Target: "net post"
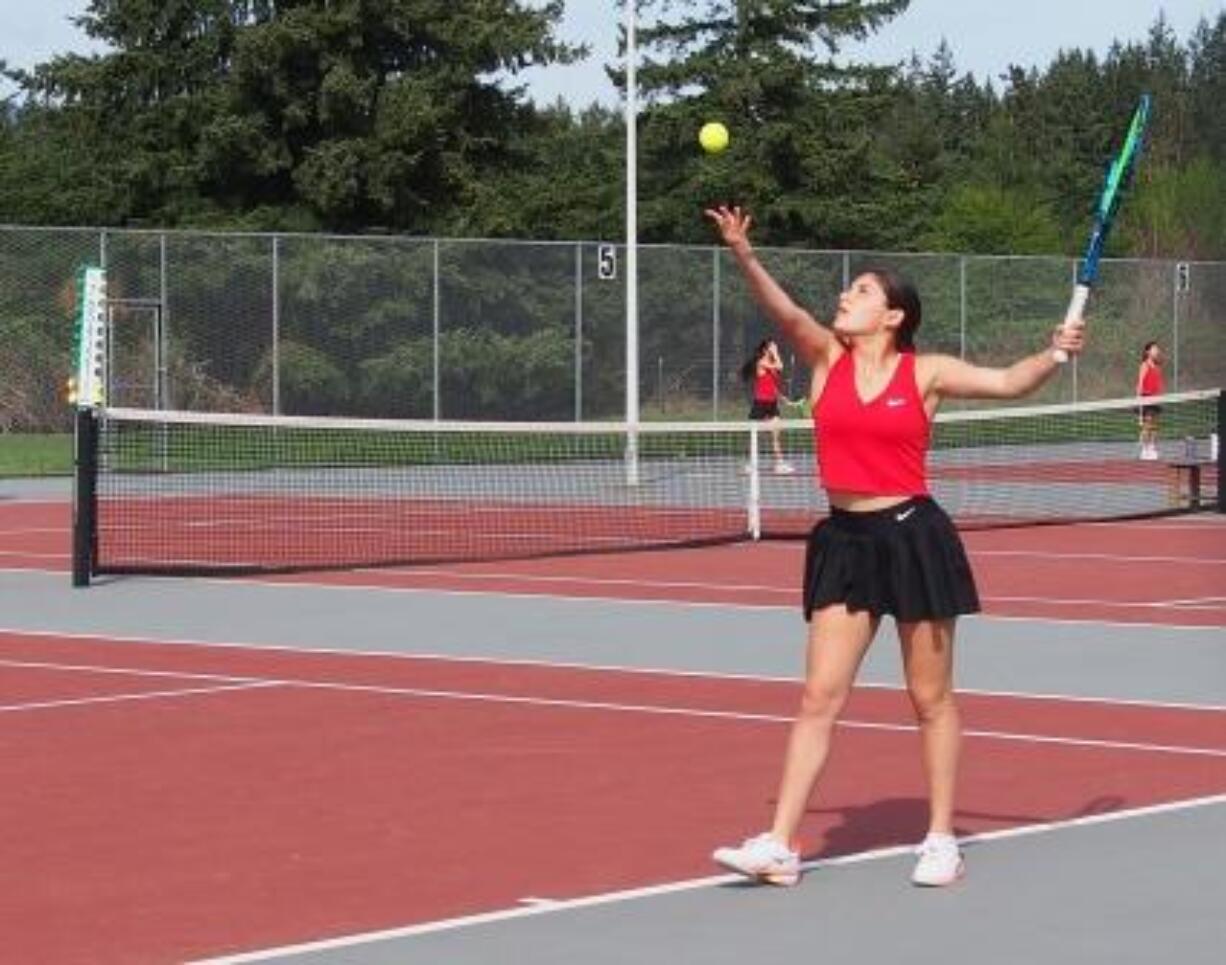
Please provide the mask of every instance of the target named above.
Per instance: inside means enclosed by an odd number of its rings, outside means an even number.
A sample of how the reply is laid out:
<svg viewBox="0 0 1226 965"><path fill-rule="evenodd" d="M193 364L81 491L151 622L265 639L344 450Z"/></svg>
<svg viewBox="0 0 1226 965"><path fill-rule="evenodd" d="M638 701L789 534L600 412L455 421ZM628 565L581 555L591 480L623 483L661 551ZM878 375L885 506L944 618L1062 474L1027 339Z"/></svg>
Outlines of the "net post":
<svg viewBox="0 0 1226 965"><path fill-rule="evenodd" d="M1226 425L1226 390L1218 392L1217 401L1217 415L1213 438L1217 440L1216 452L1211 452L1211 456L1216 459L1217 477L1217 513L1226 513L1226 454L1221 443L1223 429Z"/></svg>
<svg viewBox="0 0 1226 965"><path fill-rule="evenodd" d="M94 570L96 536L97 426L94 411L87 407L80 407L75 410L74 441L73 545L72 586L77 587L88 587Z"/></svg>
<svg viewBox="0 0 1226 965"><path fill-rule="evenodd" d="M74 461L72 561L72 583L74 587L87 587L94 571L97 557L96 498L98 434L97 411L107 403L110 373L107 286L105 269L84 265L77 274L77 315L74 331Z"/></svg>

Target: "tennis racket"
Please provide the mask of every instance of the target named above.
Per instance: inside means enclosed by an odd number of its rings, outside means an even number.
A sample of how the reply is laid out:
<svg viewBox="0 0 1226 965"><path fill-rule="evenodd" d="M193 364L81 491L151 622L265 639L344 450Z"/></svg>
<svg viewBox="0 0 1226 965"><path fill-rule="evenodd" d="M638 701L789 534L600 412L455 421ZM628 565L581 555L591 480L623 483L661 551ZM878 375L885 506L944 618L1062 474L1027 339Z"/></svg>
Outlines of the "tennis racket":
<svg viewBox="0 0 1226 965"><path fill-rule="evenodd" d="M781 395L777 398L781 415L791 418L806 418L811 414L808 397L791 398Z"/></svg>
<svg viewBox="0 0 1226 965"><path fill-rule="evenodd" d="M1097 278L1099 263L1109 232L1119 207L1123 191L1129 181L1137 163L1149 117L1151 96L1143 93L1134 112L1123 144L1108 168L1095 211L1094 222L1088 243L1084 253L1074 289L1063 324L1067 327L1076 323L1082 318L1090 290ZM1057 348L1053 354L1057 362L1067 362L1067 353Z"/></svg>

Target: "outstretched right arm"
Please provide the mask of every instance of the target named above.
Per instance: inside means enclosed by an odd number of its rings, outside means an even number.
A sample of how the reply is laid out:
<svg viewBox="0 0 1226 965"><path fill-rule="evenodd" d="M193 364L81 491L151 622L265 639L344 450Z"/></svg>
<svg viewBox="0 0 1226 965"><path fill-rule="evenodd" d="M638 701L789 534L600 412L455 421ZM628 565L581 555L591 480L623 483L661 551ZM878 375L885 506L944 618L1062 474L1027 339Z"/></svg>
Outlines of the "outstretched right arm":
<svg viewBox="0 0 1226 965"><path fill-rule="evenodd" d="M752 218L738 206L721 206L705 211L706 216L713 221L723 240L735 257L756 301L796 349L799 356L811 367L828 365L830 352L837 343L829 330L795 302L767 271L758 259L748 239Z"/></svg>

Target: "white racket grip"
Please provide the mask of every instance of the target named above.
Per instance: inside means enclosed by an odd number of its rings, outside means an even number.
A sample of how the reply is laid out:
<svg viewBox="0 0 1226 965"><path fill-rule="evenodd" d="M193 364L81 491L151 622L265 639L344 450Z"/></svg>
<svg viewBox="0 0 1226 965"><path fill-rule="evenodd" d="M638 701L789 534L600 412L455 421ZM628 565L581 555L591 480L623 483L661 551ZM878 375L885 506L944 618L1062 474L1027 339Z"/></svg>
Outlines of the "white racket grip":
<svg viewBox="0 0 1226 965"><path fill-rule="evenodd" d="M1082 321L1090 290L1088 285L1079 284L1074 286L1074 291L1066 312L1065 318L1062 326L1067 327ZM1053 359L1061 364L1068 362L1068 353L1058 348L1053 351Z"/></svg>

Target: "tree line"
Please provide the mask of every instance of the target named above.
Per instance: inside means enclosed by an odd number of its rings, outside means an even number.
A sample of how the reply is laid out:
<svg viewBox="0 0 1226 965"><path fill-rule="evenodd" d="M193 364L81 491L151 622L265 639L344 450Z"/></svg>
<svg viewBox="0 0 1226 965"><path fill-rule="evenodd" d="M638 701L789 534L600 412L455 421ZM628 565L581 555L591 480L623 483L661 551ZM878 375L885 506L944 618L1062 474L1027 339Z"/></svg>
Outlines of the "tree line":
<svg viewBox="0 0 1226 965"><path fill-rule="evenodd" d="M533 104L516 76L528 66L573 62L587 53L557 38L563 1L431 0L93 0L76 23L108 52L58 56L27 71L3 69L18 91L0 110L0 221L25 224L220 228L541 239L617 239L624 233L624 121L620 110ZM1160 15L1142 39L1118 39L1102 57L1083 50L1063 50L1045 68L1013 69L983 82L960 70L948 45L898 66L849 65L838 56L848 42L891 27L909 0L830 4L816 0L640 0L639 226L645 242L710 242L700 210L718 200L751 205L763 245L1073 255L1081 243L1105 165L1142 90L1154 94L1155 110L1145 159L1110 254L1152 257L1226 259L1226 11L1179 39ZM695 132L706 119L721 119L733 133L731 148L715 157L698 150ZM618 85L625 81L617 62L605 68Z"/></svg>

